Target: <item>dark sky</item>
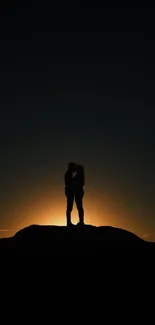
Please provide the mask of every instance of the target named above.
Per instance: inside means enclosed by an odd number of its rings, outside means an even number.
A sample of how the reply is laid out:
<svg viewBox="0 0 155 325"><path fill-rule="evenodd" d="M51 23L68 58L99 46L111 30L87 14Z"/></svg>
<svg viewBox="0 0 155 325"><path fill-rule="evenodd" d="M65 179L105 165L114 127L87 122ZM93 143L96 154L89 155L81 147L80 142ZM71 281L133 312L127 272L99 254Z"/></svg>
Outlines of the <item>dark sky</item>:
<svg viewBox="0 0 155 325"><path fill-rule="evenodd" d="M153 8L114 4L101 6L96 0L89 3L82 1L73 5L60 0L50 6L46 1L40 4L33 2L13 1L1 8L0 27L1 42L0 63L0 148L1 152L0 167L0 221L1 237L12 233L21 227L33 223L65 223L65 205L63 176L69 161L75 161L84 165L86 174L86 193L85 197L86 221L95 224L107 224L126 228L150 240L155 240L155 202L154 198L155 186L155 153L154 149L155 141L154 123L155 83L154 12Z"/></svg>

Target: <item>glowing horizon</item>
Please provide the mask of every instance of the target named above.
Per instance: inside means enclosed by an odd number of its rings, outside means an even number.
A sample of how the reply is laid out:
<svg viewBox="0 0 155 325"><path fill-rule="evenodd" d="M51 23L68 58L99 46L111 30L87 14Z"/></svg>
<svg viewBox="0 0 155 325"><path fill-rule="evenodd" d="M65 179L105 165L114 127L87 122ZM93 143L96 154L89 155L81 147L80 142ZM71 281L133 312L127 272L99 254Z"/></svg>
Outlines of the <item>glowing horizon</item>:
<svg viewBox="0 0 155 325"><path fill-rule="evenodd" d="M49 195L37 198L37 200L31 200L28 206L24 203L19 207L14 207L14 212L12 216L12 225L0 230L0 237L8 237L14 234L21 229L26 227L32 224L45 225L49 225L66 226L66 202L65 197L61 197L60 201L60 196L56 196L53 201ZM119 202L113 199L94 196L88 196L84 199L85 219L85 223L90 224L96 226L111 226L125 229L134 233L141 237L145 237L148 232L144 225L136 223L133 215L123 207L123 203ZM77 225L78 221L78 212L75 203L72 214L72 223Z"/></svg>

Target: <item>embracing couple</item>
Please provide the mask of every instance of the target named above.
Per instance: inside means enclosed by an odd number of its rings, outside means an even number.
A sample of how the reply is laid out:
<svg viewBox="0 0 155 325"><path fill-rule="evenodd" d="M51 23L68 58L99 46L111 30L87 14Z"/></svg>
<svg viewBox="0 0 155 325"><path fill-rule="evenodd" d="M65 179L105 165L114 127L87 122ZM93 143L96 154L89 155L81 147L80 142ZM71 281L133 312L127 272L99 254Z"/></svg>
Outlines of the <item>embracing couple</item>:
<svg viewBox="0 0 155 325"><path fill-rule="evenodd" d="M85 181L84 170L83 166L77 164L73 162L69 163L67 172L65 174L65 193L67 200L67 209L66 213L67 221L67 226L71 226L72 225L71 220L71 214L73 207L74 200L75 200L79 216L79 225L83 225L84 223L84 212L82 200L84 195L84 191L83 188L85 184Z"/></svg>

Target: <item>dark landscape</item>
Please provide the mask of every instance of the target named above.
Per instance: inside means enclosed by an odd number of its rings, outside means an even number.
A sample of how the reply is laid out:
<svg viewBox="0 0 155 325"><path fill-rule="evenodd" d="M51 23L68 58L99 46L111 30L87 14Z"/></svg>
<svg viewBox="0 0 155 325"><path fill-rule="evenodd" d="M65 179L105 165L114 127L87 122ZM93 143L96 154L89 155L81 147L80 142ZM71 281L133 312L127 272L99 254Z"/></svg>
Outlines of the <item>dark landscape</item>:
<svg viewBox="0 0 155 325"><path fill-rule="evenodd" d="M98 255L102 256L108 248L117 249L115 248L123 249L129 248L133 249L135 248L146 249L155 248L155 243L147 242L138 237L134 234L125 230L117 228L104 226L98 227L89 225L79 226L74 225L70 227L60 226L46 226L32 225L19 231L13 237L2 239L0 239L0 255L21 256L70 256Z"/></svg>

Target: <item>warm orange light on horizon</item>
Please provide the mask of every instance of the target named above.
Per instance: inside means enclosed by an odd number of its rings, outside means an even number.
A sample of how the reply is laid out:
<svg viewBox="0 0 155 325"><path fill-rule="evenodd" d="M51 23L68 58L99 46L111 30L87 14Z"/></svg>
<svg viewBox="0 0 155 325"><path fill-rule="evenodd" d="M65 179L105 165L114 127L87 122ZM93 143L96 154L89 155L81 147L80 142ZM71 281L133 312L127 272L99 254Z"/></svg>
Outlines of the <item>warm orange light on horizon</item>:
<svg viewBox="0 0 155 325"><path fill-rule="evenodd" d="M27 214L19 226L21 228L25 227L31 224L50 225L55 225L62 226L66 225L66 201L62 199L60 203L56 200L55 204L52 203L43 199L32 205L31 205ZM103 203L99 201L95 200L92 204L90 204L91 200L86 199L84 200L85 216L85 224L91 224L96 226L109 225L117 227L119 222L118 217L118 212L110 210L107 205L107 203ZM72 214L72 223L77 224L79 220L78 217L78 212L74 203Z"/></svg>
<svg viewBox="0 0 155 325"><path fill-rule="evenodd" d="M25 202L20 206L15 207L13 212L10 210L10 219L12 222L9 226L9 228L15 229L14 233L23 228L28 226L32 224L45 225L51 225L66 226L66 201L65 196L56 195L53 197L49 194L47 195L38 196L32 198L30 202ZM85 219L85 223L97 226L112 226L126 229L133 232L142 237L147 231L143 225L136 224L134 217L130 211L128 211L121 201L107 197L101 195L99 196L92 194L91 195L87 194L84 199ZM72 214L72 220L73 224L77 224L79 220L78 219L78 212L74 203L74 208Z"/></svg>

